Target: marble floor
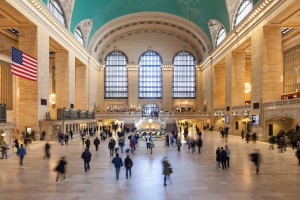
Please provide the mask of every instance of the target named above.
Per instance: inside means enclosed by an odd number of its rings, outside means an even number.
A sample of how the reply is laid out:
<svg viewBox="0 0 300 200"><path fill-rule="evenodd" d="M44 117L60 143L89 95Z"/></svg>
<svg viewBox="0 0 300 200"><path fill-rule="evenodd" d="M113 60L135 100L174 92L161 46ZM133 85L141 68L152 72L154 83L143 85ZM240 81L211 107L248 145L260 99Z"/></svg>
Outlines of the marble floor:
<svg viewBox="0 0 300 200"><path fill-rule="evenodd" d="M180 153L175 146L169 148L164 146L164 141L160 140L155 141L156 146L152 155L147 151L145 141L140 141L136 152L131 156L134 163L132 170L133 176L129 179L125 178L125 169L121 170L120 180L116 180L115 173L107 147L108 141L101 141L100 149L97 153L92 145L90 149L92 154L91 169L85 174L81 154L84 148L79 137L71 140L68 145L63 145L53 142L51 148L51 160L43 160L43 152L44 142L37 143L32 146L24 160L24 166L19 167L17 155L12 155L7 159L0 160L0 199L45 199L49 200L53 199L75 200L80 199L91 200L95 199L112 200L120 199L140 200L158 200L169 199L188 200L209 199L214 200L222 199L247 200L253 199L257 200L264 199L297 199L300 195L299 185L300 181L300 167L297 162L294 151L290 149L283 153L279 153L275 150L269 150L267 143L259 142L255 144L247 143L237 136L229 136L227 143L217 132L203 132L203 146L201 154L189 152L185 143ZM216 169L215 151L218 146L224 146L228 144L231 151L231 166L229 170ZM67 181L57 184L55 182L56 172L53 171L59 159L62 155L66 156L68 162L67 169ZM163 185L162 166L161 161L164 156L168 157L173 169L172 182L165 187ZM255 169L248 156L255 148L260 149L263 159L260 176L255 174ZM125 159L125 153L120 156Z"/></svg>

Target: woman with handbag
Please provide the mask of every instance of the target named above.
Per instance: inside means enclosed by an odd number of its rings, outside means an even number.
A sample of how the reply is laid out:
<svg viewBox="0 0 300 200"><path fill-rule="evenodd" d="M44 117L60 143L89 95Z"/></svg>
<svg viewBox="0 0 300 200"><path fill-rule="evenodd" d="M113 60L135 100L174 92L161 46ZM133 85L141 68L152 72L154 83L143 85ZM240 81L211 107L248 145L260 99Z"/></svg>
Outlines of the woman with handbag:
<svg viewBox="0 0 300 200"><path fill-rule="evenodd" d="M171 182L170 175L172 172L173 174L173 171L171 167L171 165L167 159L167 157L164 157L163 162L162 160L163 168L164 182L164 186L167 186L166 181L167 175L169 178Z"/></svg>

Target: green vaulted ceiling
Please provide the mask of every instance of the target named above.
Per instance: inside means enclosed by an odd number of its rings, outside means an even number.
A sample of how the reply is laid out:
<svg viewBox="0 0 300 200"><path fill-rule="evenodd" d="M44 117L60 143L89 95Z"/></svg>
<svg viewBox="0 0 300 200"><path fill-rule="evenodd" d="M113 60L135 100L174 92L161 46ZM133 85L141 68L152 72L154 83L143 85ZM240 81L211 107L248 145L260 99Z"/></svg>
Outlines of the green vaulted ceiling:
<svg viewBox="0 0 300 200"><path fill-rule="evenodd" d="M207 23L208 19L215 19L221 22L225 27L228 33L230 31L229 18L226 6L225 0L75 0L70 29L73 33L78 24L83 20L88 19L93 19L93 26L91 32L90 37L103 25L113 19L129 14L146 11L150 11L163 12L176 15L192 21L204 30L208 37L210 37L209 29ZM49 0L43 0L46 5ZM255 4L258 0L254 0Z"/></svg>

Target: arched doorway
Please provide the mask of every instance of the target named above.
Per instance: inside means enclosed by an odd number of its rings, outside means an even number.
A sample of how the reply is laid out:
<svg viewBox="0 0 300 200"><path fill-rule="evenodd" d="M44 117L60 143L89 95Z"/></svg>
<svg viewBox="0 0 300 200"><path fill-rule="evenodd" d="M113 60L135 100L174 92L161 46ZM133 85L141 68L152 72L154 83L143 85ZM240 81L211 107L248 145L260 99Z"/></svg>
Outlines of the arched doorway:
<svg viewBox="0 0 300 200"><path fill-rule="evenodd" d="M158 117L159 111L159 106L154 104L146 104L142 106L142 117L150 116L153 117Z"/></svg>

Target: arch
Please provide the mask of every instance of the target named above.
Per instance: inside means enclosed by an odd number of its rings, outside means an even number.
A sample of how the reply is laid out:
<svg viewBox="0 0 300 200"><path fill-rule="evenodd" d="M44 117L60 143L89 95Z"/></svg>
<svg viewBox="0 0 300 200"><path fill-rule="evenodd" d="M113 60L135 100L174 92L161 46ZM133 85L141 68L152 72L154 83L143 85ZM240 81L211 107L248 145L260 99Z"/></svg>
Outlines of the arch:
<svg viewBox="0 0 300 200"><path fill-rule="evenodd" d="M157 52L150 50L149 50L141 54L139 60L138 81L138 98L143 99L161 99L162 97L162 61L161 57Z"/></svg>
<svg viewBox="0 0 300 200"><path fill-rule="evenodd" d="M225 32L224 38L221 38L222 39L224 39L226 35L226 30L222 23L215 19L210 19L208 22L208 24L211 35L213 42L214 48L218 47L217 46L221 41L219 36L220 36L219 33L220 35L220 30L222 30L222 28Z"/></svg>
<svg viewBox="0 0 300 200"><path fill-rule="evenodd" d="M241 0L241 1L235 13L235 15L233 23L233 28L241 22L245 17L246 16L247 16L252 9L253 8L253 4L252 0Z"/></svg>
<svg viewBox="0 0 300 200"><path fill-rule="evenodd" d="M120 51L114 51L109 53L106 57L105 61L104 76L104 87L105 99L127 99L128 97L128 80L127 59L125 55Z"/></svg>
<svg viewBox="0 0 300 200"><path fill-rule="evenodd" d="M234 19L233 21L235 13L240 2L240 0L225 0L226 4L226 6L229 18L230 26L232 30L234 28L233 23Z"/></svg>
<svg viewBox="0 0 300 200"><path fill-rule="evenodd" d="M83 46L87 47L88 40L92 27L93 23L92 19L86 19L82 21L76 26L75 30L76 32L76 28L80 28L81 32L82 32L83 40Z"/></svg>
<svg viewBox="0 0 300 200"><path fill-rule="evenodd" d="M182 38L188 44L184 45L192 48L194 53L197 57L197 62L202 62L205 57L209 56L213 48L211 47L213 46L209 38L203 30L198 26L192 22L181 17L174 15L166 13L158 12L140 12L126 15L112 20L105 24L96 31L89 42L88 48L92 55L93 55L101 61L106 53L104 51L109 51L109 47L114 46L114 42L124 39L123 35L132 32L137 31L141 34L145 31L151 30L154 26L157 32L164 32L167 34L172 34ZM193 44L192 46L189 44Z"/></svg>
<svg viewBox="0 0 300 200"><path fill-rule="evenodd" d="M86 45L84 45L85 43L84 44L83 34L80 27L76 27L75 32L74 30L74 35L77 40L84 46Z"/></svg>
<svg viewBox="0 0 300 200"><path fill-rule="evenodd" d="M60 7L62 15L64 20L63 21L59 19L58 20L63 23L65 27L69 28L71 23L72 16L75 0L49 0L48 3L48 7L51 13L57 18L57 17L50 9L50 5L53 1L54 2Z"/></svg>
<svg viewBox="0 0 300 200"><path fill-rule="evenodd" d="M195 99L196 97L196 72L195 59L193 55L189 52L185 51L182 51L175 55L173 62L173 85L172 90L174 100L175 99L185 98Z"/></svg>
<svg viewBox="0 0 300 200"><path fill-rule="evenodd" d="M217 46L225 39L226 35L226 31L224 27L225 26L221 26L218 31L215 42L215 46Z"/></svg>
<svg viewBox="0 0 300 200"><path fill-rule="evenodd" d="M67 24L67 22L65 18L65 14L63 9L61 5L59 0L49 0L48 3L48 8L50 11L57 19L59 21L66 27L68 27Z"/></svg>

